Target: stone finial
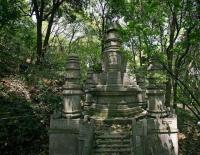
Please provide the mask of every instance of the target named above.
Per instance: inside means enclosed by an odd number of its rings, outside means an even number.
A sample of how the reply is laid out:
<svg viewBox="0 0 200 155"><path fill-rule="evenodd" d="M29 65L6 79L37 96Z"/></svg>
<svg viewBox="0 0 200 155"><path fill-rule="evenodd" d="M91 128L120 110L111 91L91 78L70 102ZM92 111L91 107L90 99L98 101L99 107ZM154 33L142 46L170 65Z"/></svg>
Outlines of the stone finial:
<svg viewBox="0 0 200 155"><path fill-rule="evenodd" d="M117 25L118 24L111 24L108 28L106 32L105 43L104 56L105 66L106 72L107 70L111 71L113 70L117 71L120 71L121 69L122 61L122 57L120 51L121 44L121 40L118 32Z"/></svg>
<svg viewBox="0 0 200 155"><path fill-rule="evenodd" d="M64 98L63 103L63 109L62 116L66 118L77 118L81 116L81 106L80 99L81 101L81 96L83 93L81 89L80 80L80 67L79 60L78 56L77 56L73 54L68 57L68 60L66 70L67 70L66 79L65 83L63 87L63 94Z"/></svg>
<svg viewBox="0 0 200 155"><path fill-rule="evenodd" d="M136 69L135 71L136 79L137 83L140 87L141 88L144 90L146 89L146 83L145 82L146 74L144 70L145 70L145 66L143 66L141 67Z"/></svg>
<svg viewBox="0 0 200 155"><path fill-rule="evenodd" d="M148 73L147 80L148 80L148 84L146 92L148 99L147 97L148 107L148 115L151 117L166 117L167 115L166 108L165 110L164 104L165 98L162 81L159 81L159 76L162 76L159 74L162 70L161 66L158 62L158 60L156 57L152 57L151 59L150 57L149 65L147 69Z"/></svg>
<svg viewBox="0 0 200 155"><path fill-rule="evenodd" d="M86 87L85 89L87 90L92 88L95 87L95 83L93 79L93 70L90 66L87 73Z"/></svg>
<svg viewBox="0 0 200 155"><path fill-rule="evenodd" d="M90 67L88 70L86 83L85 90L85 95L86 99L85 97L84 109L87 110L88 110L89 106L91 106L94 101L93 100L91 92L90 94L91 89L95 87L95 84L93 78L93 69Z"/></svg>
<svg viewBox="0 0 200 155"><path fill-rule="evenodd" d="M137 85L142 89L141 95L142 93L142 101L144 101L139 104L146 110L147 106L147 103L146 96L147 98L146 93L146 74L144 70L145 70L145 66L141 66L140 68L135 69L135 73Z"/></svg>
<svg viewBox="0 0 200 155"><path fill-rule="evenodd" d="M162 68L161 64L158 61L158 57L157 59L154 55L154 57L151 57L149 61L149 65L147 69L148 74L147 79L148 77L148 88L151 89L159 89L157 88L163 89L163 84L160 80L159 82L160 75L161 77Z"/></svg>

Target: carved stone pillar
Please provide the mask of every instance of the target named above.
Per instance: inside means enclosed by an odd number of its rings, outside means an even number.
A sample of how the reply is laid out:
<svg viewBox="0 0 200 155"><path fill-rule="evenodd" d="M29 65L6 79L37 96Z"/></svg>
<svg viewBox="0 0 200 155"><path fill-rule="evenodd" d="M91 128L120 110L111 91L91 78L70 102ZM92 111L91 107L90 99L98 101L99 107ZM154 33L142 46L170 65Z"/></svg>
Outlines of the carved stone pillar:
<svg viewBox="0 0 200 155"><path fill-rule="evenodd" d="M121 85L122 83L122 71L121 73L122 67L122 56L120 51L121 41L119 35L117 31L117 26L118 25L114 24L108 28L105 41L104 59L106 72L107 72L107 85Z"/></svg>
<svg viewBox="0 0 200 155"><path fill-rule="evenodd" d="M147 105L146 100L147 99L146 92L146 80L145 82L146 76L144 70L145 70L145 66L144 66L140 68L135 71L136 78L137 84L138 86L139 84L139 86L142 90L142 101L144 102L140 103L145 110L147 109Z"/></svg>
<svg viewBox="0 0 200 155"><path fill-rule="evenodd" d="M163 86L162 82L158 80L160 75L162 74L158 74L162 71L161 68L161 67L156 58L152 57L150 60L149 65L147 69L148 73L148 77L147 78L148 80L148 84L146 92L148 99L147 98L148 106L148 115L151 117L166 117L167 115L166 109L165 109L164 105L165 97L164 93Z"/></svg>
<svg viewBox="0 0 200 155"><path fill-rule="evenodd" d="M85 97L84 110L85 110L87 111L94 101L92 95L90 91L91 91L91 89L95 87L93 77L93 72L92 68L89 68L88 70L86 83L85 90Z"/></svg>
<svg viewBox="0 0 200 155"><path fill-rule="evenodd" d="M49 154L52 155L67 155L65 154L74 155L79 155L79 138L81 118L80 118L82 114L81 109L81 105L80 101L81 99L81 95L84 93L81 91L80 78L80 68L79 61L78 57L74 55L70 55L68 58L67 63L67 68L66 79L65 83L63 87L63 100L62 117L54 118L56 117L51 117L50 123L49 136Z"/></svg>
<svg viewBox="0 0 200 155"><path fill-rule="evenodd" d="M67 70L66 79L65 83L63 87L63 97L64 95L63 103L63 107L62 116L66 118L79 118L81 115L81 106L80 99L81 101L81 96L83 93L81 89L80 80L80 66L78 57L75 55L70 55L68 59L67 66Z"/></svg>
<svg viewBox="0 0 200 155"><path fill-rule="evenodd" d="M145 84L146 75L144 71L146 70L146 66L143 66L141 67L135 70L137 71L135 71L136 79L137 83L140 87L141 88L144 90L146 89L146 82Z"/></svg>

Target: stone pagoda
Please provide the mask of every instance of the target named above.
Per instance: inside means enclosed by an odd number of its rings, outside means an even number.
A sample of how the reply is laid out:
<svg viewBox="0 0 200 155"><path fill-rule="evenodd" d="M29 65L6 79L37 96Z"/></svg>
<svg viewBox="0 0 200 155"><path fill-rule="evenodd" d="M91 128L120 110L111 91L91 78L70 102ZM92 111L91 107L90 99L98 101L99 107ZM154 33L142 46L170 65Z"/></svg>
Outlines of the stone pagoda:
<svg viewBox="0 0 200 155"><path fill-rule="evenodd" d="M145 86L144 80L137 81L126 69L126 61L121 50L121 42L117 28L117 24L111 24L107 30L105 41L105 47L103 55L103 72L96 74L90 67L88 71L88 78L83 89L80 84L80 69L78 57L74 55L69 56L67 67L66 81L63 87L63 107L60 113L52 115L50 123L49 138L50 142L49 149L49 155L162 155L178 155L177 126L177 120L176 115L167 111L164 105L164 91L160 84L156 79L157 71L161 70L156 59L151 58L148 69L148 77L149 85ZM85 95L85 99L81 105L81 96Z"/></svg>

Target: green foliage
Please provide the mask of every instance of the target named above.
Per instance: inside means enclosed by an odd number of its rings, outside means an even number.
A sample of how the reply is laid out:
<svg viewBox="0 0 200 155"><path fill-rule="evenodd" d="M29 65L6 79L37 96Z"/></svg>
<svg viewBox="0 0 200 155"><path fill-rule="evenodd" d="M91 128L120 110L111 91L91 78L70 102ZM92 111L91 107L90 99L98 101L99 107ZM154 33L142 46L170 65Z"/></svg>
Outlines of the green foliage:
<svg viewBox="0 0 200 155"><path fill-rule="evenodd" d="M155 54L157 56L165 71L163 78L162 76L163 82L166 75L166 103L172 102L169 98L174 98L174 102L184 102L191 106L193 112L197 117L200 113L200 105L199 94L200 90L198 86L199 84L199 75L194 75L190 74L191 70L195 68L197 72L200 68L199 61L199 42L198 44L199 36L199 27L198 12L200 5L198 1L184 1L180 0L176 1L161 1L157 0L153 1L148 1L144 0L138 1L130 1L110 1L110 5L114 14L123 18L126 24L123 28L122 32L124 36L123 39L127 48L133 56L132 66L140 68L142 65L142 57L144 56L148 59Z"/></svg>
<svg viewBox="0 0 200 155"><path fill-rule="evenodd" d="M178 115L177 119L178 119L179 139L179 152L182 154L186 155L199 154L200 152L200 150L198 146L200 145L200 141L199 128L196 124L196 119L188 109L177 108L176 111L177 115Z"/></svg>
<svg viewBox="0 0 200 155"><path fill-rule="evenodd" d="M36 41L35 26L33 23L32 19L29 18L25 16L21 16L23 15L23 13L21 9L26 10L28 5L25 1L21 0L4 0L0 2L0 9L2 14L0 14L0 24L1 22L0 29L0 69L1 71L0 76L2 76L9 73L13 73L17 71L18 69L19 64L24 63L25 63L26 59L29 58L31 59L36 46Z"/></svg>
<svg viewBox="0 0 200 155"><path fill-rule="evenodd" d="M25 63L25 60L28 58L32 59L33 51L35 48L34 43L35 45L35 33L33 27L34 25L29 21L31 20L26 20L26 19L22 21L25 23L21 24L21 23L18 25L6 27L0 30L0 51L1 49L0 57L1 67L0 65L1 70L1 74L5 74L7 72L15 72L18 67L19 64L21 63ZM26 23L27 25L24 24Z"/></svg>
<svg viewBox="0 0 200 155"><path fill-rule="evenodd" d="M52 80L51 77L54 74L49 74L49 70L46 71L36 67L32 68L30 67L26 74L18 76L4 78L0 83L0 101L1 105L0 112L0 154L17 154L22 155L31 154L35 155L42 154L48 154L48 133L49 121L50 116L53 112L53 110L60 109L61 97L59 86L60 86L59 81Z"/></svg>
<svg viewBox="0 0 200 155"><path fill-rule="evenodd" d="M3 0L1 1L0 2L0 28L1 28L5 25L11 25L15 23L17 19L19 19L21 15L21 10L20 12L19 7L24 7L23 0Z"/></svg>
<svg viewBox="0 0 200 155"><path fill-rule="evenodd" d="M1 105L0 114L0 154L8 155L11 154L21 155L32 154L39 154L45 148L43 148L46 142L47 133L44 120L45 117L40 114L39 111L35 111L31 106L32 105L22 98L14 94L10 94L8 98L1 95L0 98ZM41 145L37 145L38 141Z"/></svg>

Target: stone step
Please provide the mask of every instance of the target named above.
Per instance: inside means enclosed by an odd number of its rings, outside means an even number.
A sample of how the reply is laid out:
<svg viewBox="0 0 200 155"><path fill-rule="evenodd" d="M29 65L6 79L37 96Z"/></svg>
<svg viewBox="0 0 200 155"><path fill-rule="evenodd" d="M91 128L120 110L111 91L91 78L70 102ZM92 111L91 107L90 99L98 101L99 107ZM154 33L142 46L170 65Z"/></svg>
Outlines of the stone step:
<svg viewBox="0 0 200 155"><path fill-rule="evenodd" d="M132 124L132 120L135 119L137 119L142 118L146 116L146 111L141 112L143 113L136 115L138 116L126 117L122 117L106 118L107 119L100 117L96 116L92 116L90 117L91 121L95 123L98 126L102 126L102 125L104 126L105 124L110 125L116 124L125 125L125 126L129 124L131 125Z"/></svg>
<svg viewBox="0 0 200 155"><path fill-rule="evenodd" d="M103 153L97 152L92 155L131 155L131 153L124 152L118 153L114 152L116 153L111 153L107 152L109 153Z"/></svg>
<svg viewBox="0 0 200 155"><path fill-rule="evenodd" d="M116 123L114 126L113 123L111 125L102 123L101 125L97 126L96 130L94 132L93 155L131 155L131 147L132 149L131 142L131 136L132 134L129 125L123 125L121 122L120 124Z"/></svg>
<svg viewBox="0 0 200 155"><path fill-rule="evenodd" d="M94 135L101 135L105 134L114 135L130 135L131 134L130 131L126 131L120 132L122 131L118 132L106 132L106 134L104 130L100 130L98 131L93 132L96 134Z"/></svg>
<svg viewBox="0 0 200 155"><path fill-rule="evenodd" d="M107 135L95 135L95 139L128 139L132 136L130 135L123 135L117 134L109 135L111 134Z"/></svg>
<svg viewBox="0 0 200 155"><path fill-rule="evenodd" d="M97 153L103 153L101 154L106 153L131 153L131 148L122 148L116 149L106 148L108 149L104 148L98 148L94 150L95 155Z"/></svg>
<svg viewBox="0 0 200 155"><path fill-rule="evenodd" d="M102 148L108 149L107 148L113 149L117 149L130 148L130 144L120 144L122 145L116 144L109 144L111 145L104 144L100 144L94 147L97 149Z"/></svg>
<svg viewBox="0 0 200 155"><path fill-rule="evenodd" d="M108 139L110 140L100 139L96 139L96 143L97 145L102 144L112 144L110 143L115 144L121 144L121 143L125 144L129 144L130 143L130 139L110 139L112 140Z"/></svg>
<svg viewBox="0 0 200 155"><path fill-rule="evenodd" d="M129 153L127 152L119 152L121 153L117 152L112 153L108 152L107 153L103 152L105 153L97 152L92 154L95 155L132 155L130 151Z"/></svg>
<svg viewBox="0 0 200 155"><path fill-rule="evenodd" d="M116 129L120 129L120 132L126 132L131 130L131 127L127 127L122 125L115 124L111 126L108 126L110 125L99 127L100 126L96 126L96 131L107 131L105 132L112 131L117 132ZM104 130L105 129L107 130Z"/></svg>

